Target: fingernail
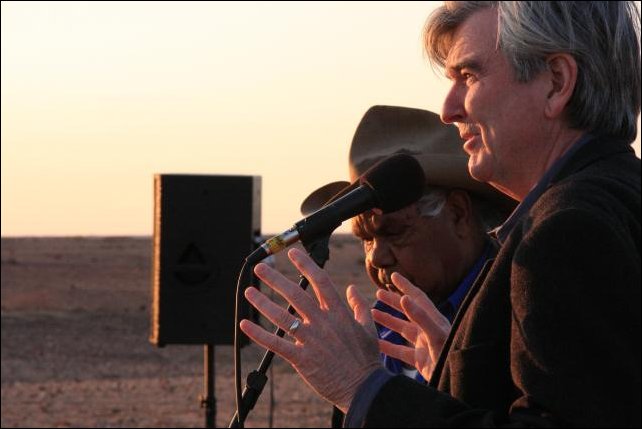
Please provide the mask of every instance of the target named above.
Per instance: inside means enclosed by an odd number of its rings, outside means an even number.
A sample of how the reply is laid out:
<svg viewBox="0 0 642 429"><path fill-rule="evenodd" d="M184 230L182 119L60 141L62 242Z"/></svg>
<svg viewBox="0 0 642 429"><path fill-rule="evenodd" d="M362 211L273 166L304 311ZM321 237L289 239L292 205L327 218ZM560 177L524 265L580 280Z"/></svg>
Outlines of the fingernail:
<svg viewBox="0 0 642 429"><path fill-rule="evenodd" d="M291 259L295 261L299 261L301 256L301 252L299 249L293 248L288 251L288 255Z"/></svg>
<svg viewBox="0 0 642 429"><path fill-rule="evenodd" d="M259 275L264 274L267 272L268 267L267 265L263 263L258 263L254 268L254 270L255 274Z"/></svg>
<svg viewBox="0 0 642 429"><path fill-rule="evenodd" d="M401 302L402 306L412 308L416 307L416 305L413 301L408 295L404 295L401 299Z"/></svg>
<svg viewBox="0 0 642 429"><path fill-rule="evenodd" d="M246 288L244 292L245 297L250 298L254 297L256 295L257 291L254 287L250 286L251 287Z"/></svg>

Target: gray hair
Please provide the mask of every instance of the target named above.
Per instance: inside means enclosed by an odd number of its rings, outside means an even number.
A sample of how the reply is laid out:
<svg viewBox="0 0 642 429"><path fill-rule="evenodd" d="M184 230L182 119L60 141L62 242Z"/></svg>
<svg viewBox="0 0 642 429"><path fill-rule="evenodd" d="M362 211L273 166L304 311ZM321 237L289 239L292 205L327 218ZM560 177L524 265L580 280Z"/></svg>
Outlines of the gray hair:
<svg viewBox="0 0 642 429"><path fill-rule="evenodd" d="M604 1L448 1L428 18L424 33L425 50L431 62L439 67L444 67L454 32L473 13L484 8L493 7L498 10L498 46L512 65L518 81L527 82L547 68L546 57L554 53L567 53L573 56L579 66L575 90L566 108L566 118L571 128L587 131L595 135L619 138L634 141L637 131L636 119L640 112L641 93L640 38L640 12L633 1Z"/></svg>
<svg viewBox="0 0 642 429"><path fill-rule="evenodd" d="M431 188L433 189L426 190L420 199L416 202L419 213L424 217L434 217L439 215L446 203L448 194L446 190Z"/></svg>
<svg viewBox="0 0 642 429"><path fill-rule="evenodd" d="M491 202L484 198L478 196L471 192L465 191L470 196L473 214L480 228L480 232L487 232L498 226L505 220L506 214L500 210ZM416 203L419 212L421 216L429 218L434 217L439 215L445 206L450 191L442 188L431 188L426 190L420 199Z"/></svg>

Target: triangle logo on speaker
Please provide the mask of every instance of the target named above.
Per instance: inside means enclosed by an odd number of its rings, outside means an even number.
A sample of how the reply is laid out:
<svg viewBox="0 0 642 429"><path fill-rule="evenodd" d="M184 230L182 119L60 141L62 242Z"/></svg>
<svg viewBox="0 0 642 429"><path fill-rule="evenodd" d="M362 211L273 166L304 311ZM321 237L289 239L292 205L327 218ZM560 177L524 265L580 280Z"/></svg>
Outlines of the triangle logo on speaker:
<svg viewBox="0 0 642 429"><path fill-rule="evenodd" d="M193 243L189 243L177 261L175 275L180 282L188 286L196 286L206 281L211 275L211 271L203 254L199 248Z"/></svg>

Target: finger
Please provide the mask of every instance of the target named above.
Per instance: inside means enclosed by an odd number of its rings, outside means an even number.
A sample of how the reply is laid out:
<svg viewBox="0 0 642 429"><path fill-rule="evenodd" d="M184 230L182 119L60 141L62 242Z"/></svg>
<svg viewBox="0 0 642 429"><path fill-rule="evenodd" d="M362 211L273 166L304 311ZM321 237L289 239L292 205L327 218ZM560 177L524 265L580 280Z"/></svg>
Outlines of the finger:
<svg viewBox="0 0 642 429"><path fill-rule="evenodd" d="M262 314L276 326L289 334L289 329L297 318L278 305L273 302L264 294L254 287L248 287L245 291L245 298ZM303 326L300 326L296 331L296 335L291 335L300 340L302 339Z"/></svg>
<svg viewBox="0 0 642 429"><path fill-rule="evenodd" d="M417 330L411 323L398 318L376 309L372 309L372 316L376 322L400 334L409 342L414 345L417 339Z"/></svg>
<svg viewBox="0 0 642 429"><path fill-rule="evenodd" d="M407 346L397 345L385 340L379 340L379 347L381 352L393 358L398 359L411 366L415 367L415 353L413 348Z"/></svg>
<svg viewBox="0 0 642 429"><path fill-rule="evenodd" d="M434 318L427 312L425 307L421 305L408 296L405 296L400 300L405 313L409 320L417 324L420 329L425 332L431 343L435 345L442 344L448 334L450 327L446 328L442 323L436 322Z"/></svg>
<svg viewBox="0 0 642 429"><path fill-rule="evenodd" d="M393 282L405 295L405 296L412 297L411 301L423 309L432 320L436 324L442 329L450 330L450 323L441 313L434 304L427 296L425 293L415 286L403 276L397 273L393 273L391 277Z"/></svg>
<svg viewBox="0 0 642 429"><path fill-rule="evenodd" d="M343 307L343 303L332 282L327 273L322 269L305 253L298 249L291 249L288 253L289 258L295 266L309 281L321 306L326 309Z"/></svg>
<svg viewBox="0 0 642 429"><path fill-rule="evenodd" d="M263 347L274 352L282 357L293 365L297 364L298 347L293 343L266 331L265 329L246 319L245 319L240 322L240 329L252 340Z"/></svg>
<svg viewBox="0 0 642 429"><path fill-rule="evenodd" d="M396 272L391 275L391 279L395 287L397 287L404 295L417 296L425 296L425 293L420 289L415 286L406 278L402 275Z"/></svg>
<svg viewBox="0 0 642 429"><path fill-rule="evenodd" d="M296 311L303 316L309 319L315 315L318 311L318 307L312 298L307 294L297 285L289 280L278 271L263 263L255 265L254 271L259 278L272 289L274 290L293 306Z"/></svg>
<svg viewBox="0 0 642 429"><path fill-rule="evenodd" d="M401 296L397 293L382 289L378 289L376 293L377 299L400 312L403 312L400 302Z"/></svg>
<svg viewBox="0 0 642 429"><path fill-rule="evenodd" d="M355 285L349 285L346 291L347 301L353 311L355 320L362 326L375 334L374 322L370 311L370 307L368 303L359 293Z"/></svg>

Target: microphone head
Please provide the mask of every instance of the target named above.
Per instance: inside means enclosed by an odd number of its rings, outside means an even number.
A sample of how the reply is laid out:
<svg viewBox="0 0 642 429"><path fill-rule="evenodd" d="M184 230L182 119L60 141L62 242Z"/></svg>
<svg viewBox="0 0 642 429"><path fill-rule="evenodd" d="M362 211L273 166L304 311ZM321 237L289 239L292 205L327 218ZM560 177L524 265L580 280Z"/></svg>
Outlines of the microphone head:
<svg viewBox="0 0 642 429"><path fill-rule="evenodd" d="M425 180L423 169L419 163L413 156L406 154L396 154L384 159L371 167L360 177L359 183L372 189L377 200L376 207L380 208L384 213L390 213L401 209L418 200L423 192Z"/></svg>

